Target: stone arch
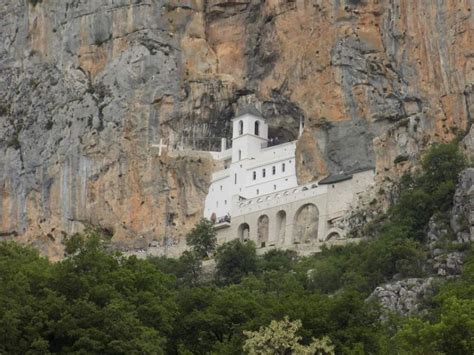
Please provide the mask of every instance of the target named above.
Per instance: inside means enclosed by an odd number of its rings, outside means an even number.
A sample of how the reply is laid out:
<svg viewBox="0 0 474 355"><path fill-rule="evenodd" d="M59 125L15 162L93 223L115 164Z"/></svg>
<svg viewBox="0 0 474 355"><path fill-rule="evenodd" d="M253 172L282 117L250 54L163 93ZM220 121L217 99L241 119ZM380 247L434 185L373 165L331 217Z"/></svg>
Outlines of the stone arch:
<svg viewBox="0 0 474 355"><path fill-rule="evenodd" d="M286 228L286 211L282 210L281 210L277 212L276 217L276 237L278 242L283 244L285 240Z"/></svg>
<svg viewBox="0 0 474 355"><path fill-rule="evenodd" d="M319 211L316 205L308 203L301 206L297 211L295 215L294 221L293 240L294 243L309 243L313 241L317 241L318 237L319 215Z"/></svg>
<svg viewBox="0 0 474 355"><path fill-rule="evenodd" d="M241 241L245 241L249 240L250 230L250 228L248 224L246 223L242 223L238 228L238 236Z"/></svg>
<svg viewBox="0 0 474 355"><path fill-rule="evenodd" d="M342 230L338 228L331 228L327 233L325 239L323 240L327 241L332 240L341 239L344 234Z"/></svg>
<svg viewBox="0 0 474 355"><path fill-rule="evenodd" d="M269 230L269 217L266 215L261 215L258 219L257 225L258 245L258 246L263 247L265 247L268 242Z"/></svg>

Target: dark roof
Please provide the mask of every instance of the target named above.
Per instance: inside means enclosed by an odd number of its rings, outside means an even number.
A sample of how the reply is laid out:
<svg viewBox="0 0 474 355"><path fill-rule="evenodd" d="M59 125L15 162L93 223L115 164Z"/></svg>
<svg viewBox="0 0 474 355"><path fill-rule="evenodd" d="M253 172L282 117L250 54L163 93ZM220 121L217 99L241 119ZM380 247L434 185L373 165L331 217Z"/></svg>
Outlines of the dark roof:
<svg viewBox="0 0 474 355"><path fill-rule="evenodd" d="M244 106L237 109L236 115L234 119L244 115L247 114L249 114L260 117L263 117L262 113L254 106L252 105L246 105L248 106Z"/></svg>
<svg viewBox="0 0 474 355"><path fill-rule="evenodd" d="M320 181L319 182L320 185L327 184L331 184L340 182L352 179L353 175L351 174L338 174L334 175L331 175L325 178Z"/></svg>

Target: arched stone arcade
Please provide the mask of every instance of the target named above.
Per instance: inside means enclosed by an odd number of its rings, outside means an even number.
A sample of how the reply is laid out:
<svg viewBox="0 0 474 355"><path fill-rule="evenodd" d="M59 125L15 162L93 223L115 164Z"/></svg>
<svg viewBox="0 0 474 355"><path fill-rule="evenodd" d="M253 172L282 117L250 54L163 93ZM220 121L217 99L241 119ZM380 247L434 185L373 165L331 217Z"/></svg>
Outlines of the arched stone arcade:
<svg viewBox="0 0 474 355"><path fill-rule="evenodd" d="M325 236L324 241L327 241L340 239L344 236L344 232L341 229L337 228L331 228L326 234L326 238Z"/></svg>
<svg viewBox="0 0 474 355"><path fill-rule="evenodd" d="M262 215L258 218L257 227L257 238L258 236L257 245L259 247L264 247L267 245L269 236L269 217L266 215Z"/></svg>
<svg viewBox="0 0 474 355"><path fill-rule="evenodd" d="M246 223L242 223L238 228L238 236L240 241L245 241L249 240L250 236L250 228L248 224Z"/></svg>
<svg viewBox="0 0 474 355"><path fill-rule="evenodd" d="M287 214L285 210L281 210L277 212L276 217L276 242L282 244L283 244L285 240L286 230L286 226Z"/></svg>
<svg viewBox="0 0 474 355"><path fill-rule="evenodd" d="M315 204L311 203L307 203L299 207L295 214L294 220L293 233L293 243L309 243L318 240L319 214L319 210Z"/></svg>

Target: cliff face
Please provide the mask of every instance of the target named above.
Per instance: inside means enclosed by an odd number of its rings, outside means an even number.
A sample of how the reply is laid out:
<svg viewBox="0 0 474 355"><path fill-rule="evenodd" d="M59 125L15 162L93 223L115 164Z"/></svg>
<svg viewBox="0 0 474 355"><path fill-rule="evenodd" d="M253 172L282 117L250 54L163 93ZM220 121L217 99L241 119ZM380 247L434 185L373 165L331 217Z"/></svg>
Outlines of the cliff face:
<svg viewBox="0 0 474 355"><path fill-rule="evenodd" d="M16 1L0 0L0 235L35 244L52 257L62 256L62 239L89 224L103 228L123 250L145 248L151 243L173 253L183 236L201 216L213 162L206 153L180 156L158 155L158 142L190 144L206 146L208 137L229 136L229 121L242 105L256 105L270 123L270 134L289 140L296 138L300 119L305 121L305 131L297 146L298 176L302 183L330 173L376 167L378 183L388 185L403 172L415 165L421 151L434 141L447 141L468 131L474 112L474 59L472 1L296 0L179 1L137 0L32 0ZM473 134L465 137L465 149L472 150Z"/></svg>

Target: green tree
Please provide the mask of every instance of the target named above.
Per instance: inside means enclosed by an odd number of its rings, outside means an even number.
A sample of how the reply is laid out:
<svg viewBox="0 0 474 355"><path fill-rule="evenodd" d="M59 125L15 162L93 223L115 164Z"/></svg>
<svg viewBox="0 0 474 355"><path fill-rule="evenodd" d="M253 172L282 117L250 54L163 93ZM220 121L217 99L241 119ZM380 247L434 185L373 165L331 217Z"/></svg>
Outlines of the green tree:
<svg viewBox="0 0 474 355"><path fill-rule="evenodd" d="M442 307L440 319L434 322L424 321L418 318L409 319L401 330L397 333L395 342L402 351L406 353L417 354L474 354L474 300L460 300L453 297L446 300Z"/></svg>
<svg viewBox="0 0 474 355"><path fill-rule="evenodd" d="M225 243L217 249L216 258L217 277L219 281L225 284L232 283L239 283L242 277L255 272L258 270L258 262L256 252L255 244L250 241L244 243L237 239L226 243Z"/></svg>
<svg viewBox="0 0 474 355"><path fill-rule="evenodd" d="M207 257L215 250L217 243L216 232L213 224L209 219L202 218L196 226L187 234L186 239L187 244L192 247L196 254L203 258Z"/></svg>
<svg viewBox="0 0 474 355"><path fill-rule="evenodd" d="M303 355L314 355L335 354L334 347L328 337L324 337L320 339L313 339L309 345L302 345L300 342L302 337L297 334L303 324L300 320L290 321L286 315L284 320L278 321L273 320L268 327L261 327L259 331L244 331L244 334L247 338L243 347L244 351L251 355L284 355L288 354Z"/></svg>
<svg viewBox="0 0 474 355"><path fill-rule="evenodd" d="M261 270L280 270L289 271L295 264L297 260L297 252L292 250L286 250L274 249L265 253L261 259L260 266Z"/></svg>

